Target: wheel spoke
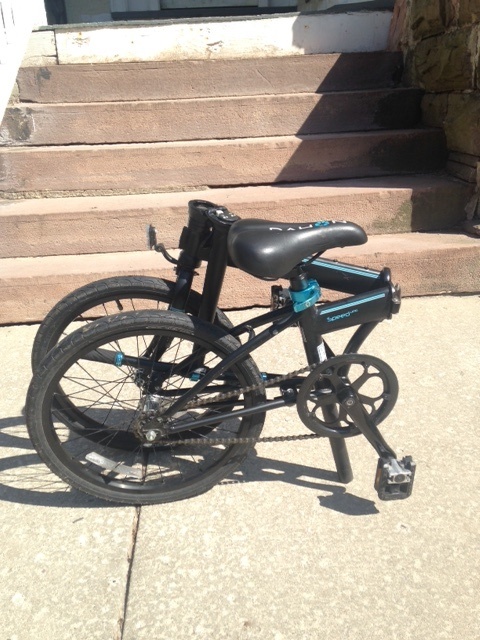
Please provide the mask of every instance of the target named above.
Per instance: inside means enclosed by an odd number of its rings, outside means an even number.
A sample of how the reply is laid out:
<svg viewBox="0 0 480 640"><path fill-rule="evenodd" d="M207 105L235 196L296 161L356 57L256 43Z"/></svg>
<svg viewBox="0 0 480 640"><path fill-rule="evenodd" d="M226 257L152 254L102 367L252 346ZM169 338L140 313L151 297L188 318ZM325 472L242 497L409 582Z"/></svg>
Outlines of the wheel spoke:
<svg viewBox="0 0 480 640"><path fill-rule="evenodd" d="M235 365L198 394L199 405L172 417L172 425L223 415L220 422L167 436L168 426L162 423L162 409L196 384L192 373L200 367L210 370L239 346L236 340L205 323L171 312L155 314L148 312L124 313L108 322L94 322L81 334L73 334L61 349L56 350L39 398L42 418L31 429L49 443L41 452L48 465L77 487L107 499L136 504L167 501L197 494L208 488L239 464L249 445L227 445L217 443L218 438L255 436L260 431L265 414L257 414L241 418L229 417L229 412L235 408L249 407L265 396L260 390L247 392L228 402L219 402L216 396L226 389L260 386L261 380L258 370L247 360ZM99 353L103 350L125 354L126 364L113 365L111 358L84 358L90 353ZM182 439L198 439L196 444L182 444ZM152 343L156 345L147 359L144 355ZM158 434L153 438L145 436L149 433ZM140 363L139 368L131 365L136 361Z"/></svg>

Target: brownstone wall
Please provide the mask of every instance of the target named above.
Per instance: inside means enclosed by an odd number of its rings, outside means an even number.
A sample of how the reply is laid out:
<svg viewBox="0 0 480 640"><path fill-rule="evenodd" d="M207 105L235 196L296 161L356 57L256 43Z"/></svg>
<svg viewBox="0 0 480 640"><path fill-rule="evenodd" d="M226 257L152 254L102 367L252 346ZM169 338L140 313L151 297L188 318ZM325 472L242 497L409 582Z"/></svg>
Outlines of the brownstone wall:
<svg viewBox="0 0 480 640"><path fill-rule="evenodd" d="M445 132L450 153L448 169L453 175L477 185L477 194L467 206L467 219L480 218L480 204L478 193L480 186L480 0L397 0L390 35L390 49L403 49L405 60L405 83L425 89L422 107L424 124L441 127Z"/></svg>

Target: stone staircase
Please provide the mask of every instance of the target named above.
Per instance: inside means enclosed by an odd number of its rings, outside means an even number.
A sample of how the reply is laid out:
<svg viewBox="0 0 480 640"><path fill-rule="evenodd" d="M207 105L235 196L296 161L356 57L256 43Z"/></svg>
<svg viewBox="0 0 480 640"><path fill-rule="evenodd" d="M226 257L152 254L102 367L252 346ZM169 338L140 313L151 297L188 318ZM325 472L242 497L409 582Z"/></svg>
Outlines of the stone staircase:
<svg viewBox="0 0 480 640"><path fill-rule="evenodd" d="M171 267L157 254L145 250L145 224L154 223L160 239L170 248L175 248L185 219L188 199L200 198L226 205L239 215L286 221L310 221L323 218L350 219L362 225L371 236L366 246L333 252L325 255L371 267L390 266L406 295L478 291L479 274L479 242L451 231L463 217L471 186L443 174L447 155L442 131L420 126L420 92L400 86L401 60L399 53L329 54L250 59L66 65L20 69L18 82L20 102L7 111L0 130L0 216L3 242L0 251L0 323L38 322L60 297L83 283L110 275L141 273L173 278ZM227 308L269 303L270 285L230 270L220 304Z"/></svg>

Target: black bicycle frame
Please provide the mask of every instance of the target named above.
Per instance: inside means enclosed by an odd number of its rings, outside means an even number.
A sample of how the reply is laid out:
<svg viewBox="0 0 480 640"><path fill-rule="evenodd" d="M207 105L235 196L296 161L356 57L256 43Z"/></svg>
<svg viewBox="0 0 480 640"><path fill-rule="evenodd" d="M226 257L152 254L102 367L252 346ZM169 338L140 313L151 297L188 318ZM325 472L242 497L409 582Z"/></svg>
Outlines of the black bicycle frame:
<svg viewBox="0 0 480 640"><path fill-rule="evenodd" d="M318 258L312 261L308 260L305 263L305 268L309 277L318 281L324 288L350 294L361 294L378 288L389 283L391 278L389 269L385 268L380 271L378 271L332 260Z"/></svg>
<svg viewBox="0 0 480 640"><path fill-rule="evenodd" d="M306 289L313 280L324 288L353 295L338 301L311 306L296 312L293 302L287 302L284 307L256 317L233 328L230 333L236 337L248 332L249 340L208 372L165 411L165 417L172 416L233 365L247 357L257 348L292 325L299 323L309 364L321 363L322 344L328 356L334 355L323 340L323 334L359 325L345 348L345 353L356 352L377 324L398 311L400 306L400 290L392 284L388 268L378 271L318 257L313 260L307 258L290 276L290 287L287 291L287 296ZM236 267L229 261L227 243L228 229L238 219L224 208L205 201L190 201L188 225L183 229L179 244L181 250L176 269L177 277L175 289L170 309L185 311L196 269L202 260L207 262L199 318L213 323L227 266ZM246 408L208 416L203 419L193 419L169 430L172 434L219 422L226 418L242 417L275 409L293 403L287 395ZM329 438L340 480L348 483L353 476L344 439ZM255 336L253 330L266 325L270 325ZM273 374L266 374L267 379Z"/></svg>
<svg viewBox="0 0 480 640"><path fill-rule="evenodd" d="M307 353L317 352L323 333L348 327L361 323L369 329L367 335L377 323L391 316L398 306L397 293L394 287L383 287L373 295L365 294L348 298L340 304L332 303L311 307L298 313L290 306L257 317L232 329L231 334L236 336L269 323L267 328L251 338L204 375L196 384L182 394L181 398L172 404L165 413L165 417L172 416L195 397L216 379L224 374L234 365L248 357L250 353L296 323L300 325ZM226 418L262 412L268 410L270 400L251 409L215 416L215 421L219 422ZM201 426L201 421L195 420L170 429L172 433L190 430L196 426ZM333 329L330 323L330 317L337 323ZM205 424L211 423L214 418L208 417ZM336 313L346 308L348 312ZM283 404L288 404L288 399Z"/></svg>

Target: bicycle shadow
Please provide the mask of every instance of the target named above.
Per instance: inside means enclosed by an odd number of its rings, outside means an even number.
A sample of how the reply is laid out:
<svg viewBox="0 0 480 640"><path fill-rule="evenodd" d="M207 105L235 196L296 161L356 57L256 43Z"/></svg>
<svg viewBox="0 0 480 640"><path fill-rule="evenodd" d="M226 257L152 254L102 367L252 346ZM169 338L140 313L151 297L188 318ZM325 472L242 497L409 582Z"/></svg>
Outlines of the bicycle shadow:
<svg viewBox="0 0 480 640"><path fill-rule="evenodd" d="M319 505L347 515L355 516L364 515L371 515L379 513L373 501L362 498L348 492L344 485L339 485L336 472L314 467L260 456L254 449L249 455L243 466L222 483L236 482L240 483L259 482L281 482L307 488L326 493L328 495L318 495Z"/></svg>
<svg viewBox="0 0 480 640"><path fill-rule="evenodd" d="M92 497L71 488L49 471L40 460L27 435L24 416L0 419L0 451L13 450L13 455L0 456L0 501L38 506L62 508L113 508L117 506ZM336 473L315 467L283 461L261 456L254 450L249 455L242 467L225 480L220 485L262 482L281 482L315 490L327 494L318 496L319 505L350 516L375 515L378 511L373 502L349 493L344 486L334 484L337 480Z"/></svg>
<svg viewBox="0 0 480 640"><path fill-rule="evenodd" d="M28 437L26 430L24 415L0 419L0 501L37 506L64 508L110 508L115 506L72 489L58 478L41 462ZM6 450L10 450L7 455L2 455Z"/></svg>

